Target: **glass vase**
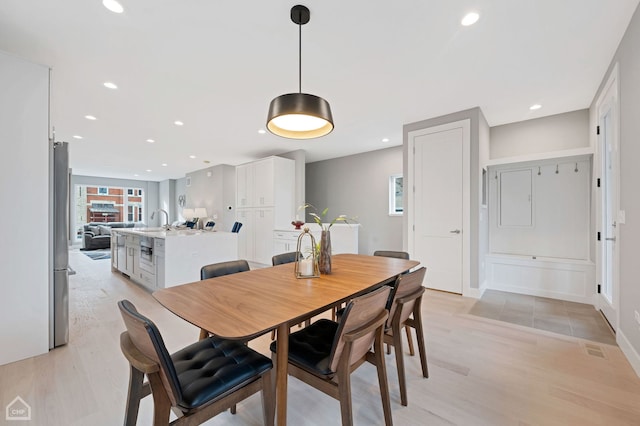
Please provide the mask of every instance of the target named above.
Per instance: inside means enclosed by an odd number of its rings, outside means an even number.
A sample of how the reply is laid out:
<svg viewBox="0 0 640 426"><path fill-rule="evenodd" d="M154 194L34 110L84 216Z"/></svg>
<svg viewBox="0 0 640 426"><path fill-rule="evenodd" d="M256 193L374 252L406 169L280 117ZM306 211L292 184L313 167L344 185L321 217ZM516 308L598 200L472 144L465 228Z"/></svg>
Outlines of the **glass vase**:
<svg viewBox="0 0 640 426"><path fill-rule="evenodd" d="M321 231L320 249L319 260L319 269L320 273L325 274L331 274L331 246L330 231Z"/></svg>

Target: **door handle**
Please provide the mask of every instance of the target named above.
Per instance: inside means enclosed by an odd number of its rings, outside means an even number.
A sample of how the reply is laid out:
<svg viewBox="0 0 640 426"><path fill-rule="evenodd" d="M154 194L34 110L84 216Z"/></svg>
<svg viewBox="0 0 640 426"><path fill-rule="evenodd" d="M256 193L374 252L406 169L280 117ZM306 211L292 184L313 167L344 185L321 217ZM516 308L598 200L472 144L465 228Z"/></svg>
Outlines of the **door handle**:
<svg viewBox="0 0 640 426"><path fill-rule="evenodd" d="M461 232L461 230L457 229L455 230L448 231L451 233L458 234L462 233Z"/></svg>
<svg viewBox="0 0 640 426"><path fill-rule="evenodd" d="M608 238L605 238L605 240L610 241L616 241L616 237L612 237Z"/></svg>

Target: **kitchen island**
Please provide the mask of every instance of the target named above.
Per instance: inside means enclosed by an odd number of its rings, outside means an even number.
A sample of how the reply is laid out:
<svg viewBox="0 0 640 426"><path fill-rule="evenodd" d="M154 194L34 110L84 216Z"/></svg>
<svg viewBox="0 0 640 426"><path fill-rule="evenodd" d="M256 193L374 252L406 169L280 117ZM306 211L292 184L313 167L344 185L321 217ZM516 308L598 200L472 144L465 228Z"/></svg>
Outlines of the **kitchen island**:
<svg viewBox="0 0 640 426"><path fill-rule="evenodd" d="M111 246L112 270L128 276L131 280L152 290L169 287L199 280L201 267L208 264L238 259L238 246L237 233L205 231L188 229L140 228L112 230Z"/></svg>

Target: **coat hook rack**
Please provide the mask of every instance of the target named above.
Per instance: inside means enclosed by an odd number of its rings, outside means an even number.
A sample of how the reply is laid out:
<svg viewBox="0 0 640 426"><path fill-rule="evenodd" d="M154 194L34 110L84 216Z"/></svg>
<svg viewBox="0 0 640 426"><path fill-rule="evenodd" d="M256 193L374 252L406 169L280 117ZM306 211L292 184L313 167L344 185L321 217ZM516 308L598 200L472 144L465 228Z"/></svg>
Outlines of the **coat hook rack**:
<svg viewBox="0 0 640 426"><path fill-rule="evenodd" d="M579 171L578 167L578 163L576 161L575 166L574 172L578 173L577 172Z"/></svg>
<svg viewBox="0 0 640 426"><path fill-rule="evenodd" d="M556 169L555 173L558 174L559 174L559 166L557 163L556 168Z"/></svg>

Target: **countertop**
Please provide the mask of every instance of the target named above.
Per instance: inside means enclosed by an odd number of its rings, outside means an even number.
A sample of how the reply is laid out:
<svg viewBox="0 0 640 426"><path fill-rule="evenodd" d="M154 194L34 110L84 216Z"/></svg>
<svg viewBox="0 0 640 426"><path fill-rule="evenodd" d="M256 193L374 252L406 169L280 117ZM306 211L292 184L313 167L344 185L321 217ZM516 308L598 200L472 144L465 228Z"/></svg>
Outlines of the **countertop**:
<svg viewBox="0 0 640 426"><path fill-rule="evenodd" d="M224 232L188 229L172 229L168 231L161 227L148 228L121 228L113 229L111 233L115 232L123 234L131 234L139 236L144 236L154 238L159 238L164 239L170 237L181 237L198 236L206 238L222 234L230 234L230 232Z"/></svg>

